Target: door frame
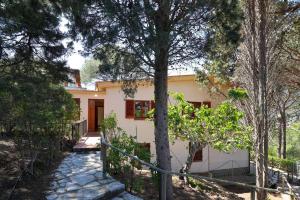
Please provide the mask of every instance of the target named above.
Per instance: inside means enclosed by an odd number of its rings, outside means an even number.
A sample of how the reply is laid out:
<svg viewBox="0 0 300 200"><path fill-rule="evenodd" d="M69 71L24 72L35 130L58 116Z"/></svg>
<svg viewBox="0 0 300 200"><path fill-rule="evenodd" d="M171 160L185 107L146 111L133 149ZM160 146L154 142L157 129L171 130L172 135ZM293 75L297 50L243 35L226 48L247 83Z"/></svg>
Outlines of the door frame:
<svg viewBox="0 0 300 200"><path fill-rule="evenodd" d="M98 113L97 115L97 109L95 108L99 107L102 107L102 106L96 106L96 101L101 101L99 102L103 103L103 108L104 108L104 99L88 99L88 132L94 132L98 131L97 122L98 121L96 121L98 117L97 118Z"/></svg>

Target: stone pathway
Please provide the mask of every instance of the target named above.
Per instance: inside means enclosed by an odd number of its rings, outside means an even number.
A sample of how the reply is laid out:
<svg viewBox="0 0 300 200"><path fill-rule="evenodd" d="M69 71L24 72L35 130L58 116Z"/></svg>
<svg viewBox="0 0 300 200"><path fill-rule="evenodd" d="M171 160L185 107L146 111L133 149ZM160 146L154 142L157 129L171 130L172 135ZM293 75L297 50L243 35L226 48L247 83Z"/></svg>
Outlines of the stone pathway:
<svg viewBox="0 0 300 200"><path fill-rule="evenodd" d="M65 158L56 171L54 175L54 179L50 185L49 191L47 192L46 199L51 200L90 200L99 199L128 200L142 200L124 191L126 187L121 183L109 176L105 179L103 178L102 173L102 167L100 157L100 152L90 152L88 153L73 153Z"/></svg>

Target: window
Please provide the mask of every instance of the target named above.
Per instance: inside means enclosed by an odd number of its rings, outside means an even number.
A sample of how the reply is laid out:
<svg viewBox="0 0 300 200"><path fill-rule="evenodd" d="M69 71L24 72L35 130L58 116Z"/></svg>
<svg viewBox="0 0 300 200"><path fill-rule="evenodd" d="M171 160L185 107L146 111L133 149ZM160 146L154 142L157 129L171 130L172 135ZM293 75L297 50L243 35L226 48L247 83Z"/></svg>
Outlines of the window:
<svg viewBox="0 0 300 200"><path fill-rule="evenodd" d="M200 108L201 106L201 102L193 102L189 101L190 105L191 104L196 108ZM195 113L192 113L191 116L193 119L195 117Z"/></svg>
<svg viewBox="0 0 300 200"><path fill-rule="evenodd" d="M196 152L193 158L193 162L198 162L203 161L203 153L202 148L197 151ZM190 150L191 146L191 142L189 142L189 147L188 147Z"/></svg>
<svg viewBox="0 0 300 200"><path fill-rule="evenodd" d="M203 104L204 105L208 106L208 108L211 108L211 102L207 101L204 101Z"/></svg>
<svg viewBox="0 0 300 200"><path fill-rule="evenodd" d="M126 118L142 119L146 119L148 116L148 112L155 107L154 103L153 101L135 100L126 100L126 104L125 102L126 108L125 113Z"/></svg>
<svg viewBox="0 0 300 200"><path fill-rule="evenodd" d="M209 101L205 101L201 103L202 102L195 102L189 101L189 103L191 103L195 108L199 108L203 105L205 105L209 107L210 109L211 107L211 102Z"/></svg>
<svg viewBox="0 0 300 200"><path fill-rule="evenodd" d="M199 149L195 154L193 160L193 162L198 162L203 160L203 154L202 149Z"/></svg>
<svg viewBox="0 0 300 200"><path fill-rule="evenodd" d="M148 101L135 101L135 118L139 119L141 118L145 118L147 117L147 113L149 112L151 108L150 107L150 102Z"/></svg>
<svg viewBox="0 0 300 200"><path fill-rule="evenodd" d="M201 106L201 102L188 102L190 103L196 108L200 108Z"/></svg>
<svg viewBox="0 0 300 200"><path fill-rule="evenodd" d="M79 108L80 106L80 98L73 98L73 99L76 103Z"/></svg>

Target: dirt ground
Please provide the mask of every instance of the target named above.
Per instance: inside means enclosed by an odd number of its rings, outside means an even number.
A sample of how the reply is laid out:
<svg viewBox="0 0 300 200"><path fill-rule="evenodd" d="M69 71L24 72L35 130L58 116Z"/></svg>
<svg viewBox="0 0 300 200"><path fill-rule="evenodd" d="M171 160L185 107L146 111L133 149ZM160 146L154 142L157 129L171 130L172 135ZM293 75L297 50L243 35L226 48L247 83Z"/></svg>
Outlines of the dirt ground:
<svg viewBox="0 0 300 200"><path fill-rule="evenodd" d="M174 189L174 199L177 200L219 200L241 200L243 199L250 200L250 191L244 188L240 188L235 186L221 186L213 182L206 181L202 181L201 188L195 189L185 185L178 178L174 177L173 179ZM35 170L35 176L25 175L16 188L11 199L16 200L40 200L45 199L45 192L52 178L51 174L57 167L67 153L65 153L56 160L49 167L39 162L36 163ZM21 171L19 167L19 159L18 153L15 148L13 140L0 138L0 199L3 200L7 199ZM140 192L137 193L133 192L132 193L146 200L158 199L158 189L151 180L150 173L148 172L139 172L139 177L142 177L143 186ZM269 194L269 200L279 200L281 199L280 195ZM252 178L250 177L246 177L247 180Z"/></svg>
<svg viewBox="0 0 300 200"><path fill-rule="evenodd" d="M20 180L11 196L11 200L40 200L45 199L44 191L45 192L52 178L51 174L57 167L65 155L65 153L60 156L49 166L45 166L45 164L41 162L37 161L34 168L35 172L34 176L29 175L25 174L21 180ZM8 199L11 193L13 187L21 173L19 162L20 158L15 148L13 140L6 138L0 138L0 199L2 200Z"/></svg>
<svg viewBox="0 0 300 200"><path fill-rule="evenodd" d="M222 186L214 182L202 180L200 182L202 186L196 189L186 185L180 180L176 177L173 177L174 193L174 199L177 200L245 200L251 200L250 195L250 190L245 188L231 185ZM141 191L137 192L131 191L131 193L144 199L145 200L149 200L158 199L158 190L152 181L151 177L149 172L145 170L136 172L137 176L142 180L143 186ZM249 176L241 176L239 177L235 177L234 180L237 179L236 181L249 183L253 183L253 177ZM282 200L280 194L268 194L269 200ZM116 179L121 180L119 177L115 177ZM227 177L227 179L232 179L231 177ZM134 182L138 179L133 179Z"/></svg>
<svg viewBox="0 0 300 200"><path fill-rule="evenodd" d="M239 197L241 197L243 199L247 200L251 200L250 191L249 189L244 189L246 188L236 186L228 185L227 186L223 186L226 190L234 193ZM269 193L268 195L268 199L271 200L282 200L281 195L279 194Z"/></svg>
<svg viewBox="0 0 300 200"><path fill-rule="evenodd" d="M201 183L201 188L195 189L183 184L183 182L176 177L173 177L174 193L174 199L177 200L241 200L247 198L247 191L241 191L244 193L235 193L238 191L231 191L213 182L202 180ZM152 182L149 171L139 171L137 176L142 179L143 186L141 191L137 192L131 191L133 194L142 198L145 200L149 200L158 199L158 190L156 185ZM119 177L115 177L116 179L121 180ZM250 198L250 192L249 194L249 200ZM136 179L132 180L135 181Z"/></svg>

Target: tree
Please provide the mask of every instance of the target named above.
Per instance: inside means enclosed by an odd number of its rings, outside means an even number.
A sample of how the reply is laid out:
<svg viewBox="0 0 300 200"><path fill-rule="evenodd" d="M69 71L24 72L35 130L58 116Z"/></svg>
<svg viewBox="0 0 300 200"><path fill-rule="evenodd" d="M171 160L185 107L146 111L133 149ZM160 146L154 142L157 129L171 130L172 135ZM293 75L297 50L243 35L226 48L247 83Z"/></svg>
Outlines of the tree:
<svg viewBox="0 0 300 200"><path fill-rule="evenodd" d="M98 60L92 59L88 59L90 60L86 60L81 70L80 69L81 80L83 83L87 83L92 81L92 80L97 78L98 77L97 73L99 69L98 67L100 63Z"/></svg>
<svg viewBox="0 0 300 200"><path fill-rule="evenodd" d="M288 114L289 110L291 110L296 103L299 103L299 90L300 88L296 89L293 89L287 85L289 78L284 76L281 78L286 78L286 81L282 81L277 85L276 86L273 98L276 106L276 110L278 114L278 149L277 154L279 158L286 158L287 142L287 132Z"/></svg>
<svg viewBox="0 0 300 200"><path fill-rule="evenodd" d="M169 105L168 113L169 119L168 125L169 127L171 141L178 139L190 142L189 149L189 154L184 167L184 172L189 172L196 152L208 145L212 146L215 149L226 152L229 152L236 148L241 149L248 149L251 145L250 134L250 130L248 127L241 124L241 120L244 114L240 111L228 101L222 103L215 108L209 108L205 105L197 108L185 100L183 94L175 93L171 96L175 99L175 104Z"/></svg>
<svg viewBox="0 0 300 200"><path fill-rule="evenodd" d="M47 85L51 84L55 85L68 80L67 74L70 70L65 66L65 62L61 57L66 53L66 49L62 44L62 40L66 38L66 35L60 31L59 27L60 19L62 13L59 3L40 0L17 1L3 0L0 4L0 70L0 93L6 98L1 98L0 110L4 111L5 115L1 115L1 120L8 120L16 124L19 121L9 120L15 118L20 111L16 105L18 103L22 104L22 101L30 103L34 106L34 98L30 99L25 92L30 93L32 88L38 88L39 84L47 86L43 90L53 90Z"/></svg>
<svg viewBox="0 0 300 200"><path fill-rule="evenodd" d="M62 11L60 6L57 2L40 0L14 1L9 0L1 0L0 5L0 111L1 115L0 120L1 132L4 128L15 136L20 136L22 145L25 141L29 141L25 146L31 150L49 149L49 155L53 155L51 150L57 151L59 148L53 146L52 143L59 143L66 132L65 127L72 121L76 115L75 103L73 101L71 95L66 92L59 84L63 81L67 81L69 69L65 66L65 62L62 57L67 51L62 42L67 36L59 30ZM41 147L47 140L48 144L45 148ZM26 150L21 148L21 154Z"/></svg>
<svg viewBox="0 0 300 200"><path fill-rule="evenodd" d="M300 53L300 16L298 11L300 3L293 4L286 2L278 9L278 15L282 18L288 18L289 20L288 28L282 33L281 40L279 44L279 48L281 51L279 59L278 57L280 68L277 70L279 71L277 80L275 83L275 88L273 94L273 98L276 105L278 116L278 152L277 154L279 158L286 158L287 136L287 131L288 113L292 108L294 104L298 103L300 88Z"/></svg>
<svg viewBox="0 0 300 200"><path fill-rule="evenodd" d="M247 0L244 4L245 21L243 27L243 34L244 40L239 49L236 76L237 84L246 89L249 95L249 100L245 102L243 107L249 115L249 120L252 124L254 129L253 135L254 139L255 158L256 164L256 185L260 187L268 187L268 153L269 131L273 124L272 119L276 117L276 109L273 98L276 91L276 85L281 84L279 79L282 75L282 68L285 68L280 59L282 55L282 50L280 49L281 39L285 32L289 31L291 27L291 20L290 16L282 16L274 14L281 6L280 2L272 1L265 1ZM267 195L265 191L261 190L257 190L256 195L256 199L266 199Z"/></svg>
<svg viewBox="0 0 300 200"><path fill-rule="evenodd" d="M34 67L38 67L35 63L40 62L40 66L42 66L47 73L57 80L67 80L67 76L68 68L65 67L65 61L61 58L66 52L66 48L63 46L62 41L66 36L59 29L61 10L58 3L40 0L17 1L3 0L0 4L0 55L0 76L8 72L20 71L17 67L27 62L29 72ZM35 64L31 65L33 61Z"/></svg>
<svg viewBox="0 0 300 200"><path fill-rule="evenodd" d="M168 87L168 70L173 69L181 69L191 63L199 61L207 56L207 53L217 41L221 43L234 44L238 41L239 37L238 31L240 26L239 23L241 16L239 5L237 0L229 1L221 1L217 0L211 1L185 1L169 0L151 1L147 0L137 1L117 1L113 0L95 1L66 1L65 9L71 8L72 13L69 17L69 21L74 25L70 32L76 37L81 33L84 40L86 49L93 53L96 59L103 55L96 53L98 49L106 46L112 47L120 53L129 52L142 65L121 67L116 68L114 67L107 71L115 80L125 80L125 83L130 82L129 86L133 86L135 81L145 77L153 78L156 107L155 118L155 138L157 161L159 167L165 170L171 170L170 153L168 135L167 95ZM172 187L171 176L167 177L167 199L172 199ZM214 40L217 38L222 38L225 40ZM126 64L120 59L121 63Z"/></svg>
<svg viewBox="0 0 300 200"><path fill-rule="evenodd" d="M300 141L300 133L299 135L300 127L300 122L298 121L296 122L291 124L291 126L289 126L287 133L287 158L290 159L295 159L299 160L300 158L300 149L299 145Z"/></svg>
<svg viewBox="0 0 300 200"><path fill-rule="evenodd" d="M249 98L237 102L238 106L245 112L245 122L253 127L253 135L256 165L256 185L260 187L267 187L268 181L267 173L268 153L268 148L269 130L272 124L272 118L276 118L275 106L273 97L275 86L278 82L283 68L287 69L289 68L283 67L281 58L282 54L282 50L280 47L284 33L288 33L291 28L291 15L278 15L276 12L286 5L285 1L267 1L247 0L242 2L244 14L244 21L242 27L242 35L243 41L238 49L233 51L231 59L225 60L227 65L212 65L216 62L210 62L204 71L198 72L200 82L208 84L212 82L216 83L231 82L231 87L239 87L246 90ZM267 199L266 193L262 190L257 190L256 199ZM213 68L209 65L218 66Z"/></svg>

